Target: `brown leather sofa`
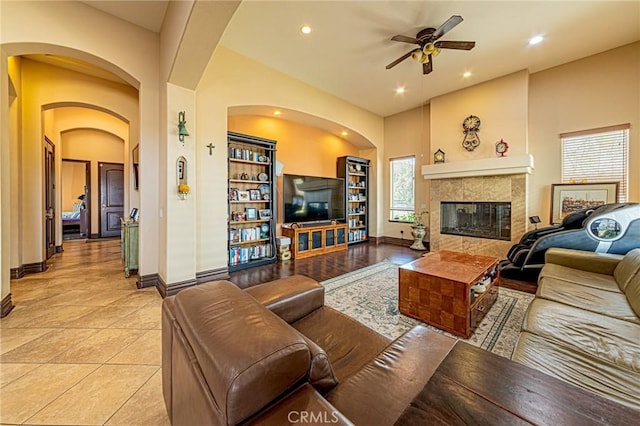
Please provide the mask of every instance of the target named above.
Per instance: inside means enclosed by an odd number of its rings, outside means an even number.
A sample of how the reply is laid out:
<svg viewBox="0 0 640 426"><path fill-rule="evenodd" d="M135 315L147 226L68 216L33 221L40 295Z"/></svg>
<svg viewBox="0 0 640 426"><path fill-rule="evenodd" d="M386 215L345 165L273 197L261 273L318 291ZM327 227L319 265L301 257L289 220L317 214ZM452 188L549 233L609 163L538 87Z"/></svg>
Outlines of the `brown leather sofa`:
<svg viewBox="0 0 640 426"><path fill-rule="evenodd" d="M623 404L640 410L640 249L634 249L623 256L602 254L557 248L547 250L545 264L539 277L536 297L529 307L512 359Z"/></svg>
<svg viewBox="0 0 640 426"><path fill-rule="evenodd" d="M314 280L301 276L294 276L242 290L229 281L217 281L190 288L164 300L162 313L163 391L166 406L173 425L290 424L340 424L377 425L393 424L423 387L454 344L455 340L421 326L415 327L393 342L340 312L324 305L324 288Z"/></svg>

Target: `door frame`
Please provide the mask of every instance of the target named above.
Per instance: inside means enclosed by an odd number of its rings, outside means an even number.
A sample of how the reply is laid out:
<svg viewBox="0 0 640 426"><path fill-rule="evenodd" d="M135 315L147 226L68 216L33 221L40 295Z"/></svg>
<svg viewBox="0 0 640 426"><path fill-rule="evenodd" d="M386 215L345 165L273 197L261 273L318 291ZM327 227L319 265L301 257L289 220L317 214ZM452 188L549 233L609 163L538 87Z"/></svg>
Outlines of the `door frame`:
<svg viewBox="0 0 640 426"><path fill-rule="evenodd" d="M55 144L46 136L44 136L43 149L43 179L42 184L44 189L43 194L43 235L44 257L45 261L52 257L56 252L56 230L55 203L57 190L55 181L56 171ZM50 165L48 155L50 150L51 154L51 163Z"/></svg>
<svg viewBox="0 0 640 426"><path fill-rule="evenodd" d="M87 238L90 238L91 232L91 219L92 215L91 210L92 201L91 192L92 194L91 187L91 160L86 160L70 159L64 158L60 161L65 162L85 163L85 207L87 211Z"/></svg>

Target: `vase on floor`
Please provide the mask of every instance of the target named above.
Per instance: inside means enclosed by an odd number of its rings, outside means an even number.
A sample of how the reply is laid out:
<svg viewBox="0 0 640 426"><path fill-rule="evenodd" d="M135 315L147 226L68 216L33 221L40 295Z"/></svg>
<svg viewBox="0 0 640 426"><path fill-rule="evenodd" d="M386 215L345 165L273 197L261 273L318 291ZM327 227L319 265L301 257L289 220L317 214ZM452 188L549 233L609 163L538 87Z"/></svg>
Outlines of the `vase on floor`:
<svg viewBox="0 0 640 426"><path fill-rule="evenodd" d="M426 229L424 225L413 225L411 233L414 239L414 241L410 248L416 250L427 250L423 243L423 239L426 234Z"/></svg>

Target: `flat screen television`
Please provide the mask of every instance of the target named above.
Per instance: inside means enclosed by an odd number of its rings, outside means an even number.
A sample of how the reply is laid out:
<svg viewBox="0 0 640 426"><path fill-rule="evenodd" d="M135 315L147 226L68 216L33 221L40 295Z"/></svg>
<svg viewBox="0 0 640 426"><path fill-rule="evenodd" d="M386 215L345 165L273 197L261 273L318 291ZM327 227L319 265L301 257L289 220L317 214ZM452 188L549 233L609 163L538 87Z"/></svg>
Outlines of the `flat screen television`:
<svg viewBox="0 0 640 426"><path fill-rule="evenodd" d="M344 180L340 178L331 178L299 175L283 174L284 223L323 221L332 220L345 221L345 195Z"/></svg>

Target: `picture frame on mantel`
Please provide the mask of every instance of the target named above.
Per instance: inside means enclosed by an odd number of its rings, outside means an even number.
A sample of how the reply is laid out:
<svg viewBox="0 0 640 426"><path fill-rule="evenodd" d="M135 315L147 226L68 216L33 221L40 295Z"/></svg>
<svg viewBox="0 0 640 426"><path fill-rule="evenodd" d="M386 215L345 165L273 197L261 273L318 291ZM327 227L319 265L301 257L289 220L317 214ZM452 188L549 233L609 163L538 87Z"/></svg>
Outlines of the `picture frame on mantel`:
<svg viewBox="0 0 640 426"><path fill-rule="evenodd" d="M555 224L562 223L563 218L570 213L586 208L595 208L605 204L609 204L617 202L618 198L619 186L619 182L608 182L606 183L586 183L564 184L552 184L551 197L551 214L550 223Z"/></svg>

